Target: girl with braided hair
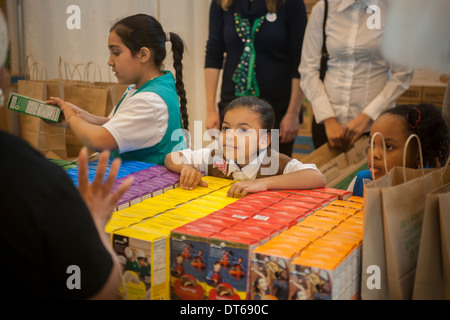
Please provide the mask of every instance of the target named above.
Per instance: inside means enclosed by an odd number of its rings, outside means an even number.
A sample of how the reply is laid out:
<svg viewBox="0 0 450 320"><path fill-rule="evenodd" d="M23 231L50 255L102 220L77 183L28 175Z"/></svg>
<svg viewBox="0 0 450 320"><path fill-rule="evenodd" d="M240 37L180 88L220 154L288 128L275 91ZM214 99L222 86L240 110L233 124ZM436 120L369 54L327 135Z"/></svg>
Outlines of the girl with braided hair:
<svg viewBox="0 0 450 320"><path fill-rule="evenodd" d="M47 103L58 105L64 113L63 125L71 129L80 141L89 148L93 150L111 150L112 159L119 157L123 160L139 161L162 165L167 154L171 152L184 149L185 145L181 129L188 129L188 121L186 93L183 82L183 68L182 61L184 50L184 44L182 40L177 34L164 32L163 27L154 17L143 14L137 14L123 19L114 24L110 31L108 42L110 53L108 64L112 69L120 84L130 84L123 96L108 118L93 115L74 105L57 98L51 98ZM170 71L164 70L163 62L166 57L166 42L171 42L175 79ZM172 135L178 129L180 133L175 140Z"/></svg>
<svg viewBox="0 0 450 320"><path fill-rule="evenodd" d="M440 111L435 108L433 104L421 104L417 105L400 105L394 108L383 111L371 127L370 137L374 137L373 142L373 158L369 148L368 156L369 170L361 171L347 189L353 191L354 195L363 196L364 184L364 180L369 180L378 179L387 174L384 162L384 157L386 157L386 165L388 172L395 166L403 166L403 156L405 145L409 137L413 134L417 135L420 140L421 150L424 167L431 168L437 168L445 165L449 154L449 141L447 133L447 127ZM418 168L421 166L417 140L412 139L407 149L405 166L409 168ZM379 133L382 135L375 135Z"/></svg>

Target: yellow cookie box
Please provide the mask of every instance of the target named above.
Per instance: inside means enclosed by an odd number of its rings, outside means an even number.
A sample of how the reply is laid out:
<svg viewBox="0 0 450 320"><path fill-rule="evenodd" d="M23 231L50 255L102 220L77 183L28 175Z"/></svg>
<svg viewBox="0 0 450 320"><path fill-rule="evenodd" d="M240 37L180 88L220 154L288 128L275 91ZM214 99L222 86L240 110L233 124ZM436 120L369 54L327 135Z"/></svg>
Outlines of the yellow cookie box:
<svg viewBox="0 0 450 320"><path fill-rule="evenodd" d="M124 300L166 300L170 299L170 293L169 282L170 278L169 267L169 239L170 233L162 228L158 229L146 226L142 223L129 227L113 231L112 238L113 249L122 261L126 259L127 263L123 266L121 293Z"/></svg>

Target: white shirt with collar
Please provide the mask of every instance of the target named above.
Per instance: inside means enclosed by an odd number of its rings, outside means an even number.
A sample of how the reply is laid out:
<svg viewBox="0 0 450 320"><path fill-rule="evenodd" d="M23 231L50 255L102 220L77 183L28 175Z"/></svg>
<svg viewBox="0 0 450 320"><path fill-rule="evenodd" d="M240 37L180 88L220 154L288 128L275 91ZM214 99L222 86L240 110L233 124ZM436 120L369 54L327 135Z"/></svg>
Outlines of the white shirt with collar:
<svg viewBox="0 0 450 320"><path fill-rule="evenodd" d="M392 65L383 59L381 46L387 6L386 0L329 0L328 15L326 26L326 44L329 55L328 68L324 82L319 79L321 53L323 38L324 1L320 1L314 6L306 29L302 52L301 64L299 68L301 75L301 85L307 98L311 101L316 120L319 124L328 118L335 117L340 124L344 126L362 112L369 116L372 120L376 119L382 111L394 106L395 100L408 88L413 75L412 70L405 67ZM378 16L369 8L372 4L380 9ZM373 28L373 22L379 16L380 28Z"/></svg>
<svg viewBox="0 0 450 320"><path fill-rule="evenodd" d="M211 157L212 149L206 148L194 150L187 149L180 151L183 155L185 163L192 165L198 170L208 175L208 166L216 162L224 162L223 158L218 156ZM265 150L260 153L256 159L245 166L240 168L234 159L228 162L228 169L227 176L232 175L234 181L238 181L255 180L257 176L260 167L265 156L266 156L267 150ZM309 169L318 170L315 164L304 164L296 159L292 159L286 166L282 174L286 174L302 170Z"/></svg>
<svg viewBox="0 0 450 320"><path fill-rule="evenodd" d="M169 117L167 104L159 95L153 92L137 92L135 85L130 85L124 94L125 96L118 109L114 108L108 117L110 120L102 126L109 131L116 141L118 146L119 152L122 153L150 147L157 145L163 138L167 130Z"/></svg>

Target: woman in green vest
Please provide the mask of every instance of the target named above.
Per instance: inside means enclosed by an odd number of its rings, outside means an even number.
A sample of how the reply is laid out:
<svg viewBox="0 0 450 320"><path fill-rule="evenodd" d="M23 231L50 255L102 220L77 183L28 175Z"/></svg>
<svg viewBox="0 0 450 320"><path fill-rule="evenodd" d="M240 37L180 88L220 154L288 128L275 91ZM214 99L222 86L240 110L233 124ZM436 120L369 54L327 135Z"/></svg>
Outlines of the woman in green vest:
<svg viewBox="0 0 450 320"><path fill-rule="evenodd" d="M186 93L182 79L182 59L184 51L184 43L177 34L164 32L160 23L153 17L143 14L138 14L122 19L111 28L108 43L110 54L108 63L111 67L120 84L131 84L108 118L93 115L74 105L57 98L52 97L47 103L58 105L62 109L64 116L63 124L70 128L81 142L89 148L96 151L111 150L113 158L119 157L123 160L130 160L162 165L167 154L171 152L184 149L183 129L188 130L188 122ZM163 70L163 62L166 56L166 50L165 45L170 40L172 47L175 75L175 79L170 71Z"/></svg>

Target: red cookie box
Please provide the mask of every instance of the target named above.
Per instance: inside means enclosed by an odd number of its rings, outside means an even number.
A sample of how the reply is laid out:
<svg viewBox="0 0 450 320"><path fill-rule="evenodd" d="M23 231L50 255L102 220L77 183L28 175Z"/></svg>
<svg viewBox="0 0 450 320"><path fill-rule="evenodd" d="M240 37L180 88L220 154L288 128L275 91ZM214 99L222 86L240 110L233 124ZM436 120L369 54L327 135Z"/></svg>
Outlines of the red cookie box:
<svg viewBox="0 0 450 320"><path fill-rule="evenodd" d="M313 212L322 208L322 206L318 204L304 201L296 200L285 199L271 206L271 208L275 208L283 210L288 210L292 211L294 210L298 210L298 208L306 208L312 210Z"/></svg>
<svg viewBox="0 0 450 320"><path fill-rule="evenodd" d="M251 224L237 224L232 226L229 228L236 230L242 230L269 236L269 238L272 238L279 234L279 232L277 228L276 227L272 227L270 228L266 226L255 225Z"/></svg>
<svg viewBox="0 0 450 320"><path fill-rule="evenodd" d="M237 203L243 202L242 203L254 206L264 207L268 207L275 203L272 201L257 199L256 198L254 199L245 197L243 198L242 198L236 202L235 201L235 205Z"/></svg>
<svg viewBox="0 0 450 320"><path fill-rule="evenodd" d="M277 225L282 229L288 229L298 223L296 219L277 216L278 215L272 215L267 213L265 214L260 213L260 214L255 215L252 217L242 222L244 223L248 223L250 224L256 221L266 222L269 226L271 224ZM262 224L259 225L263 226Z"/></svg>
<svg viewBox="0 0 450 320"><path fill-rule="evenodd" d="M257 232L252 231L247 228L235 228L231 227L225 229L220 232L223 235L235 236L238 237L252 239L256 240L261 244L262 244L270 240L270 235L268 234Z"/></svg>
<svg viewBox="0 0 450 320"><path fill-rule="evenodd" d="M334 188L326 187L322 187L324 188L311 189L314 191L322 192L328 194L337 195L339 198L339 200L346 200L352 196L353 196L353 193L349 191L345 190L338 189Z"/></svg>
<svg viewBox="0 0 450 320"><path fill-rule="evenodd" d="M239 200L242 202L246 202L244 201L254 199L257 200L268 201L274 203L275 203L283 199L283 198L266 194L262 192L260 193L255 193L248 195L241 199Z"/></svg>
<svg viewBox="0 0 450 320"><path fill-rule="evenodd" d="M209 255L208 259L206 291L209 300L248 300L250 290L248 281L249 275L250 257L254 249L260 246L261 242L254 238L240 237L238 233L230 229L227 233L217 233L209 238Z"/></svg>
<svg viewBox="0 0 450 320"><path fill-rule="evenodd" d="M255 215L258 212L253 211L249 211L244 209L235 208L231 208L228 206L224 208L219 210L212 212L217 215L222 215L243 220L247 219Z"/></svg>
<svg viewBox="0 0 450 320"><path fill-rule="evenodd" d="M282 222L274 218L269 221L265 220L249 218L245 220L240 224L243 225L258 226L262 228L272 228L276 230L278 234L284 231L289 229L289 224L285 223L284 221Z"/></svg>
<svg viewBox="0 0 450 320"><path fill-rule="evenodd" d="M265 208L266 208L266 206L256 205L247 203L244 201L239 200L235 202L226 206L225 209L237 209L255 213L259 212Z"/></svg>
<svg viewBox="0 0 450 320"><path fill-rule="evenodd" d="M311 209L299 207L295 209L296 210L289 208L287 211L286 209L269 207L259 213L263 215L266 214L289 218L294 219L298 222L302 220L307 216L313 213Z"/></svg>
<svg viewBox="0 0 450 320"><path fill-rule="evenodd" d="M235 224L238 224L249 217L245 216L233 217L233 216L226 213L220 212L217 211L210 214L206 217L216 218L227 221L232 222Z"/></svg>
<svg viewBox="0 0 450 320"><path fill-rule="evenodd" d="M171 231L170 240L170 267L171 277L170 281L171 287L171 296L172 300L204 300L206 296L206 290L205 292L208 260L209 239L215 232L191 226L184 225Z"/></svg>
<svg viewBox="0 0 450 320"><path fill-rule="evenodd" d="M216 225L223 228L227 228L232 226L240 222L240 220L238 219L227 219L227 217L211 216L211 214L192 222L199 223L205 223L209 225Z"/></svg>
<svg viewBox="0 0 450 320"><path fill-rule="evenodd" d="M316 197L299 194L292 194L289 198L289 200L294 200L306 202L309 202L317 204L323 207L329 204L330 202L330 201L325 199Z"/></svg>
<svg viewBox="0 0 450 320"><path fill-rule="evenodd" d="M335 200L339 200L339 196L338 195L321 192L316 191L312 190L301 190L295 193L295 194L308 196L315 197L327 200L330 202L334 201Z"/></svg>
<svg viewBox="0 0 450 320"><path fill-rule="evenodd" d="M259 194L267 196L282 198L288 198L290 194L291 193L286 191L272 190L268 190L270 191L266 191L258 193Z"/></svg>
<svg viewBox="0 0 450 320"><path fill-rule="evenodd" d="M194 228L201 229L213 232L221 232L224 228L225 230L226 226L221 226L214 223L209 222L201 218L194 221L188 223L184 225L185 227L190 228Z"/></svg>

